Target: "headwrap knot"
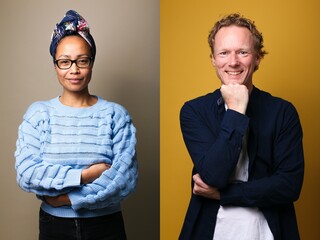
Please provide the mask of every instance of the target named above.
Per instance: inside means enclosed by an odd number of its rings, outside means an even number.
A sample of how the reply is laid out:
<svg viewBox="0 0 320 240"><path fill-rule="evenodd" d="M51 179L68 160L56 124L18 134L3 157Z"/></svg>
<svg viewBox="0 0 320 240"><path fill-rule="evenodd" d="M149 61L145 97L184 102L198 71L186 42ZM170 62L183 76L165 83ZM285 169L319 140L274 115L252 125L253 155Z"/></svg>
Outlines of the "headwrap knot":
<svg viewBox="0 0 320 240"><path fill-rule="evenodd" d="M75 11L73 10L69 10L65 15L61 22L56 24L56 27L53 32L51 37L50 52L51 56L55 59L56 50L59 43L62 38L68 35L78 34L87 41L91 48L92 53L92 57L95 58L96 50L96 48L94 40L91 34L90 33L90 29L88 24L86 20Z"/></svg>

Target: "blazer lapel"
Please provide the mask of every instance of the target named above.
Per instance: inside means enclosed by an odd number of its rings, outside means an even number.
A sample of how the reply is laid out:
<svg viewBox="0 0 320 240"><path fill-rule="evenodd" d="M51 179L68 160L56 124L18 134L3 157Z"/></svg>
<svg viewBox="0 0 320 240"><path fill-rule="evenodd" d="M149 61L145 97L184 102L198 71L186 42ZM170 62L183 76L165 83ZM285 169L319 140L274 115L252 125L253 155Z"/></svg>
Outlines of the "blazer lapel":
<svg viewBox="0 0 320 240"><path fill-rule="evenodd" d="M225 106L224 101L221 94L220 89L219 92L218 97L216 101L216 107L217 111L216 113L218 114L216 114L218 118L219 124L219 126L223 118L225 111Z"/></svg>
<svg viewBox="0 0 320 240"><path fill-rule="evenodd" d="M258 126L258 120L257 118L258 114L257 114L259 102L258 98L259 94L259 90L258 89L254 87L250 96L249 102L246 115L250 118L249 127L248 142L247 149L249 157L249 176L250 178L250 173L256 156L258 143L258 133L259 135Z"/></svg>

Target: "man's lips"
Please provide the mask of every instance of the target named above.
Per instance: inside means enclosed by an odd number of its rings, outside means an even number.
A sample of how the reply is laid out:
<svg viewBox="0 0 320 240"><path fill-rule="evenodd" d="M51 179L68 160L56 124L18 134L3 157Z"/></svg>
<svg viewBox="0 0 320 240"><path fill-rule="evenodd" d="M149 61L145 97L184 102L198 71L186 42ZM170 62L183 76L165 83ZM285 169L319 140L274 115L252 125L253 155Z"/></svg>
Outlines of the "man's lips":
<svg viewBox="0 0 320 240"><path fill-rule="evenodd" d="M243 71L224 71L229 75L236 76L236 75L240 75Z"/></svg>

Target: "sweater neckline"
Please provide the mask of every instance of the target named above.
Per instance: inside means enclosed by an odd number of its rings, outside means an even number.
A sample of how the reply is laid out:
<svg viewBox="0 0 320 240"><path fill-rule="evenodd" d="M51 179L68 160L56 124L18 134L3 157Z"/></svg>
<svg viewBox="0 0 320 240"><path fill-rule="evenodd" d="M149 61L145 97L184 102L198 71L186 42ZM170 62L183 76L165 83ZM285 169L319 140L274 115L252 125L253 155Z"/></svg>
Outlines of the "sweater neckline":
<svg viewBox="0 0 320 240"><path fill-rule="evenodd" d="M72 112L76 113L83 112L89 112L93 111L98 108L102 104L102 100L101 97L93 95L96 97L97 97L97 101L94 105L87 107L73 107L65 105L59 100L60 96L58 96L51 101L53 106L58 109L64 111Z"/></svg>

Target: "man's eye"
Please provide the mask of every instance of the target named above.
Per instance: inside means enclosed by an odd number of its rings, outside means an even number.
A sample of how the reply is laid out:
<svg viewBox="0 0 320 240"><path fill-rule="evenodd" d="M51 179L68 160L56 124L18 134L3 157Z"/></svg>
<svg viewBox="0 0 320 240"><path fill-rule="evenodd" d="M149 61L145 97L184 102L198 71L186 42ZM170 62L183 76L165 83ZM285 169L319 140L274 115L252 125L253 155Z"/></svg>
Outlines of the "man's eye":
<svg viewBox="0 0 320 240"><path fill-rule="evenodd" d="M249 54L248 53L247 51L246 51L240 51L239 54L244 56Z"/></svg>
<svg viewBox="0 0 320 240"><path fill-rule="evenodd" d="M227 54L227 52L225 51L221 52L217 55L223 56L226 56Z"/></svg>

